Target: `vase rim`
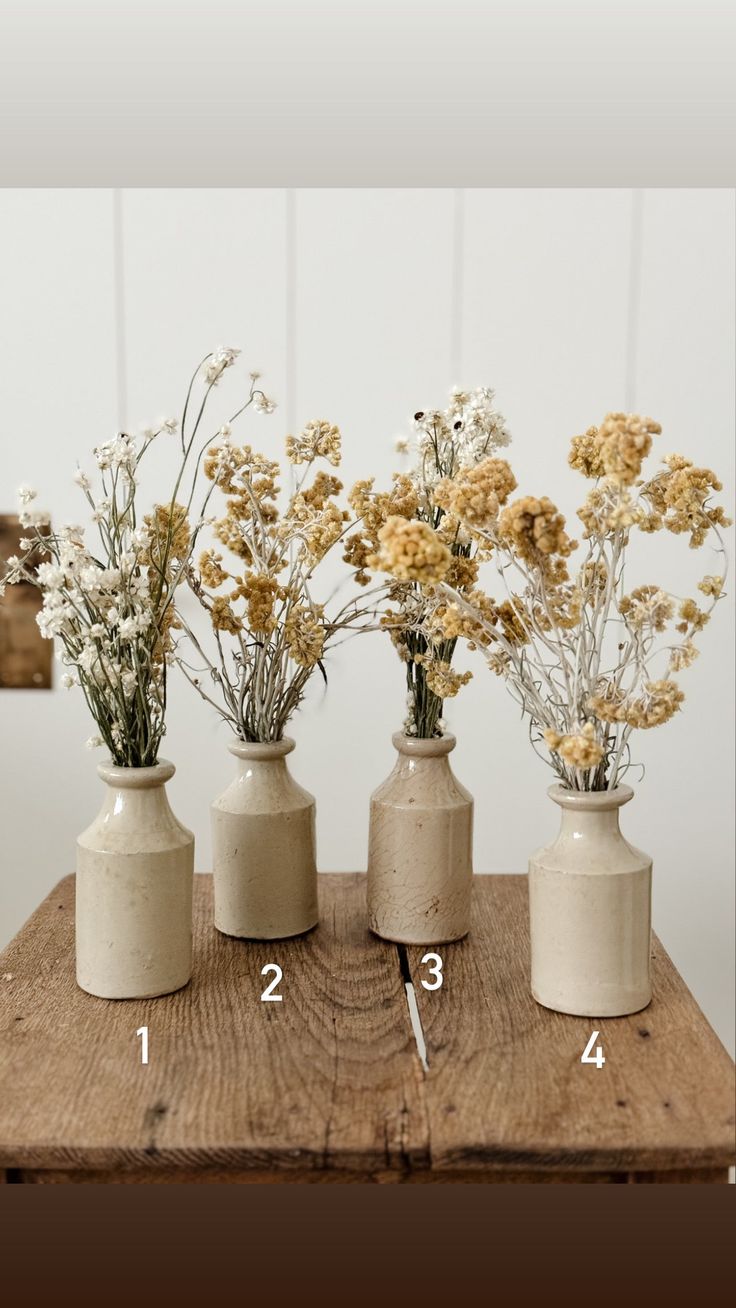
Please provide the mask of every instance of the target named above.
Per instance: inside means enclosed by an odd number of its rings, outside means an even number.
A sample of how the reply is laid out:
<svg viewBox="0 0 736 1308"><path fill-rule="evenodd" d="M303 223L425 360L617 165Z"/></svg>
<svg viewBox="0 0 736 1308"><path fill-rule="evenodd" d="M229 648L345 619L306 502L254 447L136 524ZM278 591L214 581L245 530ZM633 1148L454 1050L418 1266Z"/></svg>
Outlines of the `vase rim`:
<svg viewBox="0 0 736 1308"><path fill-rule="evenodd" d="M228 742L228 750L238 758L245 760L261 760L265 761L277 759L285 756L293 751L296 745L295 741L289 737L284 737L280 740L269 742L249 742L238 739Z"/></svg>
<svg viewBox="0 0 736 1308"><path fill-rule="evenodd" d="M629 785L621 784L613 790L584 792L570 790L559 783L548 788L547 792L551 799L561 807L565 809L584 811L610 811L619 808L630 801L634 795L634 791Z"/></svg>
<svg viewBox="0 0 736 1308"><path fill-rule="evenodd" d="M155 765L140 767L115 765L112 761L99 764L97 769L99 777L109 784L124 789L145 789L163 785L174 776L176 769L173 763L165 759L160 759Z"/></svg>
<svg viewBox="0 0 736 1308"><path fill-rule="evenodd" d="M399 753L407 756L431 758L447 755L456 747L456 737L450 733L445 733L442 737L424 738L408 736L403 732L397 732L392 735L392 743Z"/></svg>

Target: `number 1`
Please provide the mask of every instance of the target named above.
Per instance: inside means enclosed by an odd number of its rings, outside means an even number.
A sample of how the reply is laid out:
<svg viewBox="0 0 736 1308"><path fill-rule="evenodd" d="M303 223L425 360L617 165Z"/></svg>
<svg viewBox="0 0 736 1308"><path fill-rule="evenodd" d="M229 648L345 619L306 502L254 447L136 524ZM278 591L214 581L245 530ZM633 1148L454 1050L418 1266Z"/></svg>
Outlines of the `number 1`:
<svg viewBox="0 0 736 1308"><path fill-rule="evenodd" d="M148 1057L148 1026L146 1025L139 1028L136 1033L136 1037L141 1037L141 1061L142 1065L147 1065L149 1060Z"/></svg>

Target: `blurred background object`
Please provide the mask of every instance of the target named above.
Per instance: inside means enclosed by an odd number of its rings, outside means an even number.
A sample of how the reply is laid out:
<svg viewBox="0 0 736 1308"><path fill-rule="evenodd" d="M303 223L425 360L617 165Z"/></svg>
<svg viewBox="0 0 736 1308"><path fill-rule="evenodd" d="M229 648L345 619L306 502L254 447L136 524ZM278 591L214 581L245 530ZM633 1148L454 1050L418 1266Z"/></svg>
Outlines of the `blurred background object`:
<svg viewBox="0 0 736 1308"><path fill-rule="evenodd" d="M8 587L0 600L0 688L23 689L51 689L53 645L41 637L35 618L41 607L41 593L28 582L21 582ZM2 514L0 518L0 563L18 553L20 539L23 533L16 515Z"/></svg>

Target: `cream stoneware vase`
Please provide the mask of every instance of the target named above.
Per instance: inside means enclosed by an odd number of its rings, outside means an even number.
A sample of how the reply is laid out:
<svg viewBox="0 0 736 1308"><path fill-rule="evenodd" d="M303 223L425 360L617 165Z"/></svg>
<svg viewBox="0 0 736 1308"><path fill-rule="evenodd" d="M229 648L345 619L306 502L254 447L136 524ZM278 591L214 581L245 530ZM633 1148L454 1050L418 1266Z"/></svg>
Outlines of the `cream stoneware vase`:
<svg viewBox="0 0 736 1308"><path fill-rule="evenodd" d="M215 920L216 929L230 936L268 940L286 938L302 934L316 925L318 917L315 823L315 799L295 782L288 769L285 757L296 747L292 738L270 743L248 743L238 740L227 746L237 759L237 776L211 807Z"/></svg>
<svg viewBox="0 0 736 1308"><path fill-rule="evenodd" d="M555 784L547 793L561 808L561 829L554 843L532 855L529 865L531 952L531 988L535 999L546 1007L566 1014L595 1017L623 1016L644 1009L651 1000L650 961L652 859L626 842L619 829L619 809L634 796L630 787L622 785L612 792L574 792Z"/></svg>
<svg viewBox="0 0 736 1308"><path fill-rule="evenodd" d="M172 764L162 760L156 766L137 768L101 764L97 771L107 787L99 815L77 841L76 916L77 983L88 993L107 999L149 998L175 991L190 981L192 964L192 908L194 837L176 818L169 806L165 786L176 770Z"/></svg>
<svg viewBox="0 0 736 1308"><path fill-rule="evenodd" d="M370 929L382 938L406 944L432 944L461 939L469 930L472 871L473 798L452 773L448 756L457 742L451 734L438 739L418 739L397 732L392 739L399 756L393 771L371 797L368 864L368 914Z"/></svg>

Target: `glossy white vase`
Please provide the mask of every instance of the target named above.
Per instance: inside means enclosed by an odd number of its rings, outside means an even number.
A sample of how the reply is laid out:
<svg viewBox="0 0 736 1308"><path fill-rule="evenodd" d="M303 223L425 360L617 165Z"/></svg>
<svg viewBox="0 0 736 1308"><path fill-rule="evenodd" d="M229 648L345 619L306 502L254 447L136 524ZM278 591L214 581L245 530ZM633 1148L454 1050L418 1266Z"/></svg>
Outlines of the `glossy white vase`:
<svg viewBox="0 0 736 1308"><path fill-rule="evenodd" d="M473 798L452 773L448 756L457 743L451 734L438 739L420 739L397 733L391 738L399 756L391 775L371 796L367 888L369 925L372 931L385 939L408 944L433 944L460 939L469 931L472 871Z"/></svg>
<svg viewBox="0 0 736 1308"><path fill-rule="evenodd" d="M293 937L314 928L318 919L317 878L314 798L293 780L285 758L296 747L293 740L286 738L274 743L248 743L238 740L227 746L237 759L237 773L231 784L211 806L215 919L217 929L230 936L267 940Z"/></svg>
<svg viewBox="0 0 736 1308"><path fill-rule="evenodd" d="M651 1000L650 962L652 859L626 842L619 829L619 809L633 798L632 788L622 785L612 792L579 793L555 784L547 793L562 810L560 832L555 842L531 856L529 867L532 995L540 1004L563 1013L599 1018L620 1016L642 1010Z"/></svg>
<svg viewBox="0 0 736 1308"><path fill-rule="evenodd" d="M175 817L169 805L165 785L176 771L172 763L161 761L153 767L132 768L103 764L97 770L106 787L102 808L91 826L78 838L76 892L76 958L78 986L89 993L107 999L148 998L176 991L190 981L192 962L192 908L194 837Z"/></svg>

